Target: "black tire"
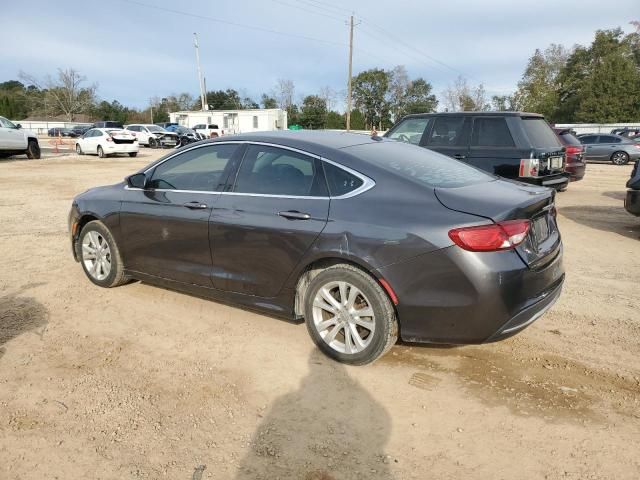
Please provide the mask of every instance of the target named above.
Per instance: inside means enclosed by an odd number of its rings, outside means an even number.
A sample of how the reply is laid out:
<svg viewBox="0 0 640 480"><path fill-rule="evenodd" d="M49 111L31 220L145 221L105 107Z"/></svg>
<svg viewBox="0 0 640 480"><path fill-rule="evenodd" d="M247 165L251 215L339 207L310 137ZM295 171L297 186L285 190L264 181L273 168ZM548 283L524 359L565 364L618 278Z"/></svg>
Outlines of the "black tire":
<svg viewBox="0 0 640 480"><path fill-rule="evenodd" d="M316 345L322 352L331 358L340 362L353 365L363 365L371 363L383 355L396 343L398 336L398 323L394 308L386 292L373 277L359 268L346 264L338 264L323 270L314 277L307 288L304 296L305 320L309 334ZM322 287L337 281L348 282L363 293L373 311L375 327L373 332L368 333L373 336L368 344L362 351L355 353L346 353L336 350L326 342L315 327L314 316L314 299Z"/></svg>
<svg viewBox="0 0 640 480"><path fill-rule="evenodd" d="M153 149L157 148L158 144L157 140L155 138L151 137L150 137L148 141L148 147Z"/></svg>
<svg viewBox="0 0 640 480"><path fill-rule="evenodd" d="M98 146L97 149L97 153L99 158L106 158L107 155L104 152L103 148L100 146Z"/></svg>
<svg viewBox="0 0 640 480"><path fill-rule="evenodd" d="M95 220L86 224L81 231L77 241L76 250L77 256L88 279L93 283L101 287L110 288L118 286L127 283L130 279L124 272L124 266L116 243L107 227L101 221ZM95 232L107 242L110 252L108 259L110 266L110 273L103 279L96 279L90 272L83 258L83 242L85 238L91 232Z"/></svg>
<svg viewBox="0 0 640 480"><path fill-rule="evenodd" d="M617 151L612 154L610 158L611 162L616 165L626 165L629 161L630 160L629 156L626 152L622 151Z"/></svg>
<svg viewBox="0 0 640 480"><path fill-rule="evenodd" d="M27 158L32 159L40 159L41 157L41 151L38 143L37 140L31 139L28 142L28 146L26 152L25 151Z"/></svg>
<svg viewBox="0 0 640 480"><path fill-rule="evenodd" d="M77 155L81 155L83 154L82 149L80 145L81 144L76 144L76 151Z"/></svg>
<svg viewBox="0 0 640 480"><path fill-rule="evenodd" d="M136 157L138 153L136 152L132 152L128 153L129 157Z"/></svg>

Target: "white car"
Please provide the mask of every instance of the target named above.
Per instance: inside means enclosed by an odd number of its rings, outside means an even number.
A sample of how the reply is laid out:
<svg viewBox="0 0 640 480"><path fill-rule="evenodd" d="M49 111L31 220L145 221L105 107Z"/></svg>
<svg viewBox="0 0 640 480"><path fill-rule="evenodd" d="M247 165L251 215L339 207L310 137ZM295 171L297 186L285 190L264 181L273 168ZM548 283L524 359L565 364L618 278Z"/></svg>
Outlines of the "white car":
<svg viewBox="0 0 640 480"><path fill-rule="evenodd" d="M20 154L26 154L29 159L39 159L41 155L40 149L37 137L35 133L29 130L22 129L20 124L14 124L5 118L0 116L0 157L5 157Z"/></svg>
<svg viewBox="0 0 640 480"><path fill-rule="evenodd" d="M164 147L176 147L179 143L179 139L177 134L168 131L158 125L148 124L132 124L125 127L126 130L137 138L140 145L144 145L151 148Z"/></svg>
<svg viewBox="0 0 640 480"><path fill-rule="evenodd" d="M81 137L76 140L76 151L78 155L87 154L97 154L100 158L104 158L109 155L114 154L127 154L131 157L137 156L139 149L139 145L136 137L122 129L104 128L94 128L89 130Z"/></svg>

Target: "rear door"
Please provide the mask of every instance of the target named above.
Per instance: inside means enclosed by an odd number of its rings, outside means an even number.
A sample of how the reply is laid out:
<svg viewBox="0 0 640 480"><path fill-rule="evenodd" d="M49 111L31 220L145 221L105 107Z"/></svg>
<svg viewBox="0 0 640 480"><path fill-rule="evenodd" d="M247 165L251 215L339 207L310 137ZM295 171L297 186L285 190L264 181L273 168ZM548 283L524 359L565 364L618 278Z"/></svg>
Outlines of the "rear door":
<svg viewBox="0 0 640 480"><path fill-rule="evenodd" d="M211 216L210 238L213 255L213 286L218 289L263 297L274 297L280 292L286 280L327 223L329 204L327 188L320 158L294 149L264 144L249 144L234 182L230 182L229 192L223 193Z"/></svg>
<svg viewBox="0 0 640 480"><path fill-rule="evenodd" d="M236 143L197 146L180 153L159 164L147 173L148 179L145 189L124 189L120 216L121 234L128 241L122 242L124 261L128 269L184 283L211 287L211 254L209 240L209 218L215 206L230 169L232 159L240 146Z"/></svg>
<svg viewBox="0 0 640 480"><path fill-rule="evenodd" d="M429 149L463 161L467 161L469 150L469 144L471 125L471 117L460 115L443 115L441 116L436 116L431 126L421 144Z"/></svg>
<svg viewBox="0 0 640 480"><path fill-rule="evenodd" d="M478 116L473 119L471 139L467 162L472 165L493 174L508 178L518 178L521 154L517 148L506 120L505 116Z"/></svg>
<svg viewBox="0 0 640 480"><path fill-rule="evenodd" d="M611 135L600 135L598 139L597 149L598 159L599 160L607 161L611 159L612 154L620 148L622 142L621 138Z"/></svg>

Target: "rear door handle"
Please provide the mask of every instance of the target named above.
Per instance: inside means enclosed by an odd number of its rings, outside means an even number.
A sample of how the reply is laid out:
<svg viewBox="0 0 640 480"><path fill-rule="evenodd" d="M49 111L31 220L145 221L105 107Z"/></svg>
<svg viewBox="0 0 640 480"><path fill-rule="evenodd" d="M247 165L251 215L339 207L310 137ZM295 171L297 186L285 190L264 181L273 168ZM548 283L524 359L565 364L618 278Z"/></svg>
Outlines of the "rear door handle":
<svg viewBox="0 0 640 480"><path fill-rule="evenodd" d="M190 202L188 202L183 204L184 207L191 209L205 209L209 207L205 204L200 202L194 201Z"/></svg>
<svg viewBox="0 0 640 480"><path fill-rule="evenodd" d="M283 211L278 213L278 215L284 218L291 220L308 220L312 217L309 214L297 211Z"/></svg>
<svg viewBox="0 0 640 480"><path fill-rule="evenodd" d="M465 155L461 154L455 154L454 157L456 159L465 159L466 157Z"/></svg>

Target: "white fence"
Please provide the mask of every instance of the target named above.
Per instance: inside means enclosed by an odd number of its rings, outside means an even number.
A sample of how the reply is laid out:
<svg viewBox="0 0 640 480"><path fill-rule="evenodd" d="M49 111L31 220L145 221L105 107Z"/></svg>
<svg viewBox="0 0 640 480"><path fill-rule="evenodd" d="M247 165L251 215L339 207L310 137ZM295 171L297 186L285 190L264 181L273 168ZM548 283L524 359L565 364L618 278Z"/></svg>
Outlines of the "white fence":
<svg viewBox="0 0 640 480"><path fill-rule="evenodd" d="M626 123L604 124L555 124L554 126L558 128L569 128L575 130L577 134L594 133L610 133L614 129L625 128L640 129L640 122L636 122L634 123Z"/></svg>
<svg viewBox="0 0 640 480"><path fill-rule="evenodd" d="M23 129L30 130L34 132L38 135L47 135L49 129L54 128L71 128L75 126L85 126L89 127L93 124L89 123L75 122L51 121L19 121L11 120L15 125L20 124Z"/></svg>

